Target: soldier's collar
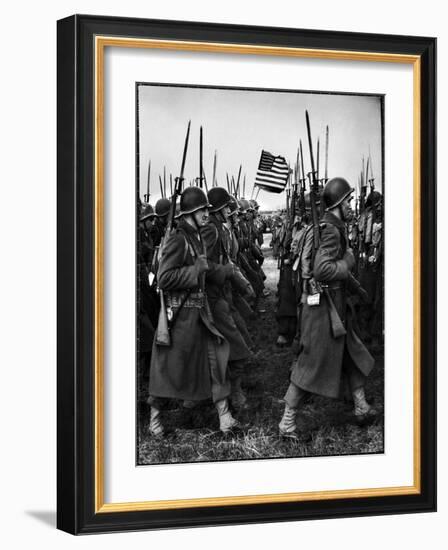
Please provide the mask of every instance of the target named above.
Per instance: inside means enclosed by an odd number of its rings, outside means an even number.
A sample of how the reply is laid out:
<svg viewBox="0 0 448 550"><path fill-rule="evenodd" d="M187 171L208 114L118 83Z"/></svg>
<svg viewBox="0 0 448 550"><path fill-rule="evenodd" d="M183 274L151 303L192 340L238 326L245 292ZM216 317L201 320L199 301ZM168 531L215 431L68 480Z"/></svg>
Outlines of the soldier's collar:
<svg viewBox="0 0 448 550"><path fill-rule="evenodd" d="M324 213L324 215L321 220L321 223L329 223L336 226L337 227L342 230L346 229L345 228L345 223L330 211L328 211Z"/></svg>
<svg viewBox="0 0 448 550"><path fill-rule="evenodd" d="M190 234L196 234L198 233L195 227L194 227L186 221L183 219L181 219L178 224L179 229L181 229L187 233Z"/></svg>

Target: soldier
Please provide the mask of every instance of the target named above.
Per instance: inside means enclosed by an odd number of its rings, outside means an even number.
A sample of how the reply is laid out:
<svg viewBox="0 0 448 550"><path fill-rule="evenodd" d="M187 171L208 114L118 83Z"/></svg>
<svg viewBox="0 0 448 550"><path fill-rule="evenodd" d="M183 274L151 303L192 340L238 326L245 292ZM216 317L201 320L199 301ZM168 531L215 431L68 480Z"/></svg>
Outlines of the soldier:
<svg viewBox="0 0 448 550"><path fill-rule="evenodd" d="M314 283L312 271L313 237L313 228L311 210L311 202L310 191L304 196L304 211L301 218L301 227L297 231L293 232L291 247L292 277L295 290L296 300L298 308L297 328L293 343L293 352L298 355L300 348L301 315L303 302L305 302L309 293L309 289ZM321 195L323 187L319 186L317 198L315 196L316 208L320 212Z"/></svg>
<svg viewBox="0 0 448 550"><path fill-rule="evenodd" d="M239 263L245 276L250 282L255 292L255 298L253 306L254 311L257 311L258 302L263 293L264 287L263 279L260 270L260 266L252 255L250 249L250 238L249 229L247 221L247 213L250 207L249 202L245 199L240 199L239 202L238 238L239 254Z"/></svg>
<svg viewBox="0 0 448 550"><path fill-rule="evenodd" d="M228 229L231 237L230 256L232 260L239 268L243 279L240 281L245 284L239 285L232 281L233 293L233 303L243 320L250 321L254 316L254 312L250 305L255 299L255 292L247 277L243 273L244 270L241 261L241 257L239 247L238 209L239 208L237 200L231 196L229 204L230 215L225 225ZM251 348L253 344L249 333L244 331L237 321L236 321L243 335L248 346Z"/></svg>
<svg viewBox="0 0 448 550"><path fill-rule="evenodd" d="M159 247L166 231L171 204L170 200L166 198L161 198L156 202L155 207L155 216L154 223L151 229L151 236L155 247Z"/></svg>
<svg viewBox="0 0 448 550"><path fill-rule="evenodd" d="M285 396L285 410L279 426L280 434L286 436L297 436L296 415L307 394L311 393L334 398L340 397L343 390L343 378L347 378L354 402L354 414L360 422L376 413L366 400L364 388L366 378L370 373L374 365L374 360L354 330L353 310L350 305L349 291L361 292L359 283L350 275L355 262L352 250L348 247L346 234L345 221L351 217L350 201L353 190L345 179L337 177L330 180L325 186L322 198L326 209L320 224L320 242L312 264L313 284L308 283L308 295L302 309L300 352L291 372L290 383Z"/></svg>
<svg viewBox="0 0 448 550"><path fill-rule="evenodd" d="M158 313L158 298L154 288L150 283L150 271L153 259L154 251L154 247L150 234L150 230L154 216L154 210L150 204L146 204L143 208L140 216L139 233L138 261L140 294L138 323L139 346L139 369L142 376L147 377L149 373L149 369L151 357L151 352L154 336L154 332L157 325Z"/></svg>
<svg viewBox="0 0 448 550"><path fill-rule="evenodd" d="M359 306L360 320L360 327L367 341L373 339L377 346L382 335L383 301L383 285L382 262L383 258L382 227L382 195L373 189L366 199L365 208L360 220L360 231L359 236L362 253L362 261L359 266L359 279L362 285L366 289L368 296L366 303Z"/></svg>
<svg viewBox="0 0 448 550"><path fill-rule="evenodd" d="M297 300L293 276L293 263L291 247L292 239L292 232L296 224L292 227L288 227L289 224L285 220L285 229L280 252L279 264L278 299L276 311L277 330L278 336L276 343L277 347L283 347L291 344L293 339L296 334L297 322Z"/></svg>
<svg viewBox="0 0 448 550"><path fill-rule="evenodd" d="M283 224L283 219L281 215L276 215L273 221L272 230L272 237L270 245L273 250L273 258L278 260L280 252L280 244L281 232Z"/></svg>
<svg viewBox="0 0 448 550"><path fill-rule="evenodd" d="M260 248L263 244L264 240L264 232L266 228L266 224L264 220L260 217L259 212L259 208L260 208L258 203L254 198L249 201L254 210L253 214L254 224L255 235L256 241Z"/></svg>
<svg viewBox="0 0 448 550"><path fill-rule="evenodd" d="M210 215L209 222L201 231L206 247L209 270L206 276L206 290L214 321L219 332L224 335L230 346L229 371L232 386L230 399L233 406L237 409L246 406L246 399L241 386L244 369L244 362L252 355L237 327L232 310L232 282L237 279L239 270L232 260L230 254L231 241L230 235L225 226L230 214L230 206L231 198L229 194L224 188L214 187L208 192L208 200L210 204Z"/></svg>
<svg viewBox="0 0 448 550"><path fill-rule="evenodd" d="M155 215L153 207L149 204L145 204L141 209L139 229L140 247L140 253L145 264L149 272L152 263L154 251L154 243L151 234L151 230Z"/></svg>
<svg viewBox="0 0 448 550"><path fill-rule="evenodd" d="M229 344L217 329L213 321L205 292L205 275L209 270L205 249L199 230L207 224L209 203L203 191L195 187L188 187L183 192L180 199L179 224L167 237L162 253L158 277L160 291L164 293L166 305L166 315L170 329L170 345L159 345L155 339L152 356L149 389L151 410L149 429L150 433L157 436L163 435L164 429L161 419L161 407L160 398L173 398L185 401L197 401L212 398L218 412L221 432L226 433L238 427L238 422L233 418L229 409L228 398L230 394L230 384L227 371L229 355Z"/></svg>

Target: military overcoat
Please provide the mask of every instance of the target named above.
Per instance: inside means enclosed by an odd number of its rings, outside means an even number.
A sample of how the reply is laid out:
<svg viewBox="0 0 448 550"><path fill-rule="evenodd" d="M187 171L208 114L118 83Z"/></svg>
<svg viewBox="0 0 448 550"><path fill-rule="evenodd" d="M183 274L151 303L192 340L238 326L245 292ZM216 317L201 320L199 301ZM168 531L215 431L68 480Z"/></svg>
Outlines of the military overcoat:
<svg viewBox="0 0 448 550"><path fill-rule="evenodd" d="M249 358L251 353L235 321L232 310L231 296L232 292L228 272L225 267L230 261L230 235L219 219L212 213L208 225L202 229L202 237L206 245L209 270L206 276L206 290L215 324L218 330L224 335L230 346L230 361L237 361Z"/></svg>
<svg viewBox="0 0 448 550"><path fill-rule="evenodd" d="M320 244L315 256L313 271L314 278L327 288L320 296L320 305L310 305L304 301L301 318L301 330L300 353L291 373L291 381L299 387L310 392L329 397L340 397L344 388L342 383L344 373L351 373L351 380L357 380L360 386L374 366L374 360L360 339L355 329L354 316L349 294L350 288L350 276L347 263L343 258L347 248L347 241L344 223L331 212L326 212L320 226ZM346 334L335 338L330 317L330 304L329 295L345 328Z"/></svg>
<svg viewBox="0 0 448 550"><path fill-rule="evenodd" d="M154 339L150 372L149 394L153 397L164 397L188 400L200 400L212 397L215 402L225 398L231 393L227 370L230 346L214 324L201 279L195 261L198 255L203 253L202 245L194 228L181 219L177 229L167 239L161 258L158 276L159 288L164 292L167 308L175 320L170 332L171 346L160 346Z"/></svg>

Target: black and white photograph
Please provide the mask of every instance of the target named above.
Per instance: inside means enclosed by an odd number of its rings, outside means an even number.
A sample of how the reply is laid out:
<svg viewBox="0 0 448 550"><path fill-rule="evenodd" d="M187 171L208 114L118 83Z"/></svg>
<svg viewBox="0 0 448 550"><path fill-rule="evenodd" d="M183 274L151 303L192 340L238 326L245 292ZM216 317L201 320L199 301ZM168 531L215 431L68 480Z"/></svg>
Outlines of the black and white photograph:
<svg viewBox="0 0 448 550"><path fill-rule="evenodd" d="M382 95L292 90L208 87L166 83L136 82L136 329L137 465L246 460L297 457L384 454L384 278L383 209L388 187L384 177L384 99Z"/></svg>

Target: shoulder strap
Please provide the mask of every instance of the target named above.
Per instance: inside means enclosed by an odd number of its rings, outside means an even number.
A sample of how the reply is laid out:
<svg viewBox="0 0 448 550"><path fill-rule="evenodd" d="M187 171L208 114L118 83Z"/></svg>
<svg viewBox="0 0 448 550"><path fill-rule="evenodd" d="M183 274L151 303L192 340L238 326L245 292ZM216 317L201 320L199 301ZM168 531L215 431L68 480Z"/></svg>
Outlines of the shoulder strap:
<svg viewBox="0 0 448 550"><path fill-rule="evenodd" d="M183 262L185 263L186 258L187 256L187 252L189 251L192 257L195 258L199 255L198 254L195 248L191 242L187 234L182 228L178 228L177 231L183 235L185 244Z"/></svg>

